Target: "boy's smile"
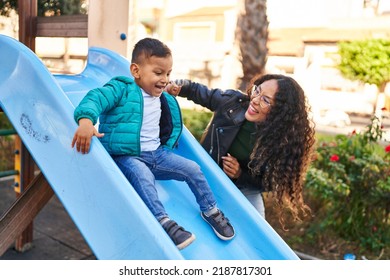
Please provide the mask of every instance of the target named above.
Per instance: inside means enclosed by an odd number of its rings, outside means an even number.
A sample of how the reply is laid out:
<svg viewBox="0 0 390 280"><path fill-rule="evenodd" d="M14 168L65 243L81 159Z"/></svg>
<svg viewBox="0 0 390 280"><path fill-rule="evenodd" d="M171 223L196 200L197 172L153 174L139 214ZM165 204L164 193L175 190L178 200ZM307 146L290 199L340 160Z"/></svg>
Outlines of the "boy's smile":
<svg viewBox="0 0 390 280"><path fill-rule="evenodd" d="M151 57L143 59L141 63L137 64L133 62L130 67L131 72L138 86L142 88L145 92L152 96L156 97L160 97L164 89L168 83L170 79L169 78L172 70L173 60L171 56L161 57L151 56Z"/></svg>

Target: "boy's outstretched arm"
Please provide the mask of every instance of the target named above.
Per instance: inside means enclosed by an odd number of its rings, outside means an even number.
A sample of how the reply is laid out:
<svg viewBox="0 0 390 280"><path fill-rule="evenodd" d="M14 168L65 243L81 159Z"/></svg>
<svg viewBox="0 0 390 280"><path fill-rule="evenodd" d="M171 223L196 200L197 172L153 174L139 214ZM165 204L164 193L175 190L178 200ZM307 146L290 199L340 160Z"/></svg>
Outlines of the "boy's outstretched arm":
<svg viewBox="0 0 390 280"><path fill-rule="evenodd" d="M72 149L76 144L76 147L77 151L82 153L83 154L89 153L91 142L92 137L95 136L99 138L103 137L104 135L103 133L99 133L95 128L91 120L87 118L83 118L79 120L79 126L76 131L73 138L72 143Z"/></svg>

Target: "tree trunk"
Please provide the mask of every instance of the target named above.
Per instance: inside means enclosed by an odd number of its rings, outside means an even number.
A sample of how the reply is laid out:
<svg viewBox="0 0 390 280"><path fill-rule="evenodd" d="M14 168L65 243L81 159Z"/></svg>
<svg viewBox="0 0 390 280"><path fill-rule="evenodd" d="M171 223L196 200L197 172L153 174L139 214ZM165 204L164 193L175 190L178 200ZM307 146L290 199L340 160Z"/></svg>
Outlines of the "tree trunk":
<svg viewBox="0 0 390 280"><path fill-rule="evenodd" d="M383 114L382 109L385 108L386 104L386 97L385 92L386 82L383 83L377 86L378 88L378 92L377 90L374 106L374 115L379 119L377 120L382 121L382 116Z"/></svg>
<svg viewBox="0 0 390 280"><path fill-rule="evenodd" d="M242 64L243 72L243 77L241 77L239 87L241 90L245 90L251 79L258 74L264 73L268 52L267 44L268 36L268 27L269 23L267 17L266 0L242 0L242 6L238 14L236 31L235 36L236 43L238 44L240 52L240 60Z"/></svg>

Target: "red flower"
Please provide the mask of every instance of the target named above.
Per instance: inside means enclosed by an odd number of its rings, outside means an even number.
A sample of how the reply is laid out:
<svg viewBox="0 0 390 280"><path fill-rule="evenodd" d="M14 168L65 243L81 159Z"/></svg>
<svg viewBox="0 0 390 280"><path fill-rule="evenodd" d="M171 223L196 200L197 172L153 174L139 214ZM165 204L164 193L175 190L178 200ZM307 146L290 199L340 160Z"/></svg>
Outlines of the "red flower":
<svg viewBox="0 0 390 280"><path fill-rule="evenodd" d="M330 161L336 162L339 161L339 156L335 154L334 154L330 157Z"/></svg>
<svg viewBox="0 0 390 280"><path fill-rule="evenodd" d="M390 152L390 145L389 145L385 147L385 152L388 153Z"/></svg>
<svg viewBox="0 0 390 280"><path fill-rule="evenodd" d="M388 108L384 107L380 109L383 111L387 111L387 109Z"/></svg>

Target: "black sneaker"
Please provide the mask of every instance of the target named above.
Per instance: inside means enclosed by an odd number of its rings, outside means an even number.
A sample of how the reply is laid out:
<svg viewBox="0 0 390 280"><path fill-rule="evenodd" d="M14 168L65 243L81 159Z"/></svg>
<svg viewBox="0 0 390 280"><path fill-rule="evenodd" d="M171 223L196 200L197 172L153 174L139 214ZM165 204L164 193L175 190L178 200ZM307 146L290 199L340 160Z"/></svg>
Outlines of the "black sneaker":
<svg viewBox="0 0 390 280"><path fill-rule="evenodd" d="M171 220L170 220L166 222L162 225L162 226L179 250L180 250L186 247L192 243L195 239L195 235L190 232L186 231L183 227L179 226L175 221Z"/></svg>
<svg viewBox="0 0 390 280"><path fill-rule="evenodd" d="M221 210L218 210L218 212L208 217L202 212L201 213L202 218L212 227L215 233L220 239L224 240L228 240L232 239L235 235L235 232L233 227L230 223L228 218L226 218Z"/></svg>

